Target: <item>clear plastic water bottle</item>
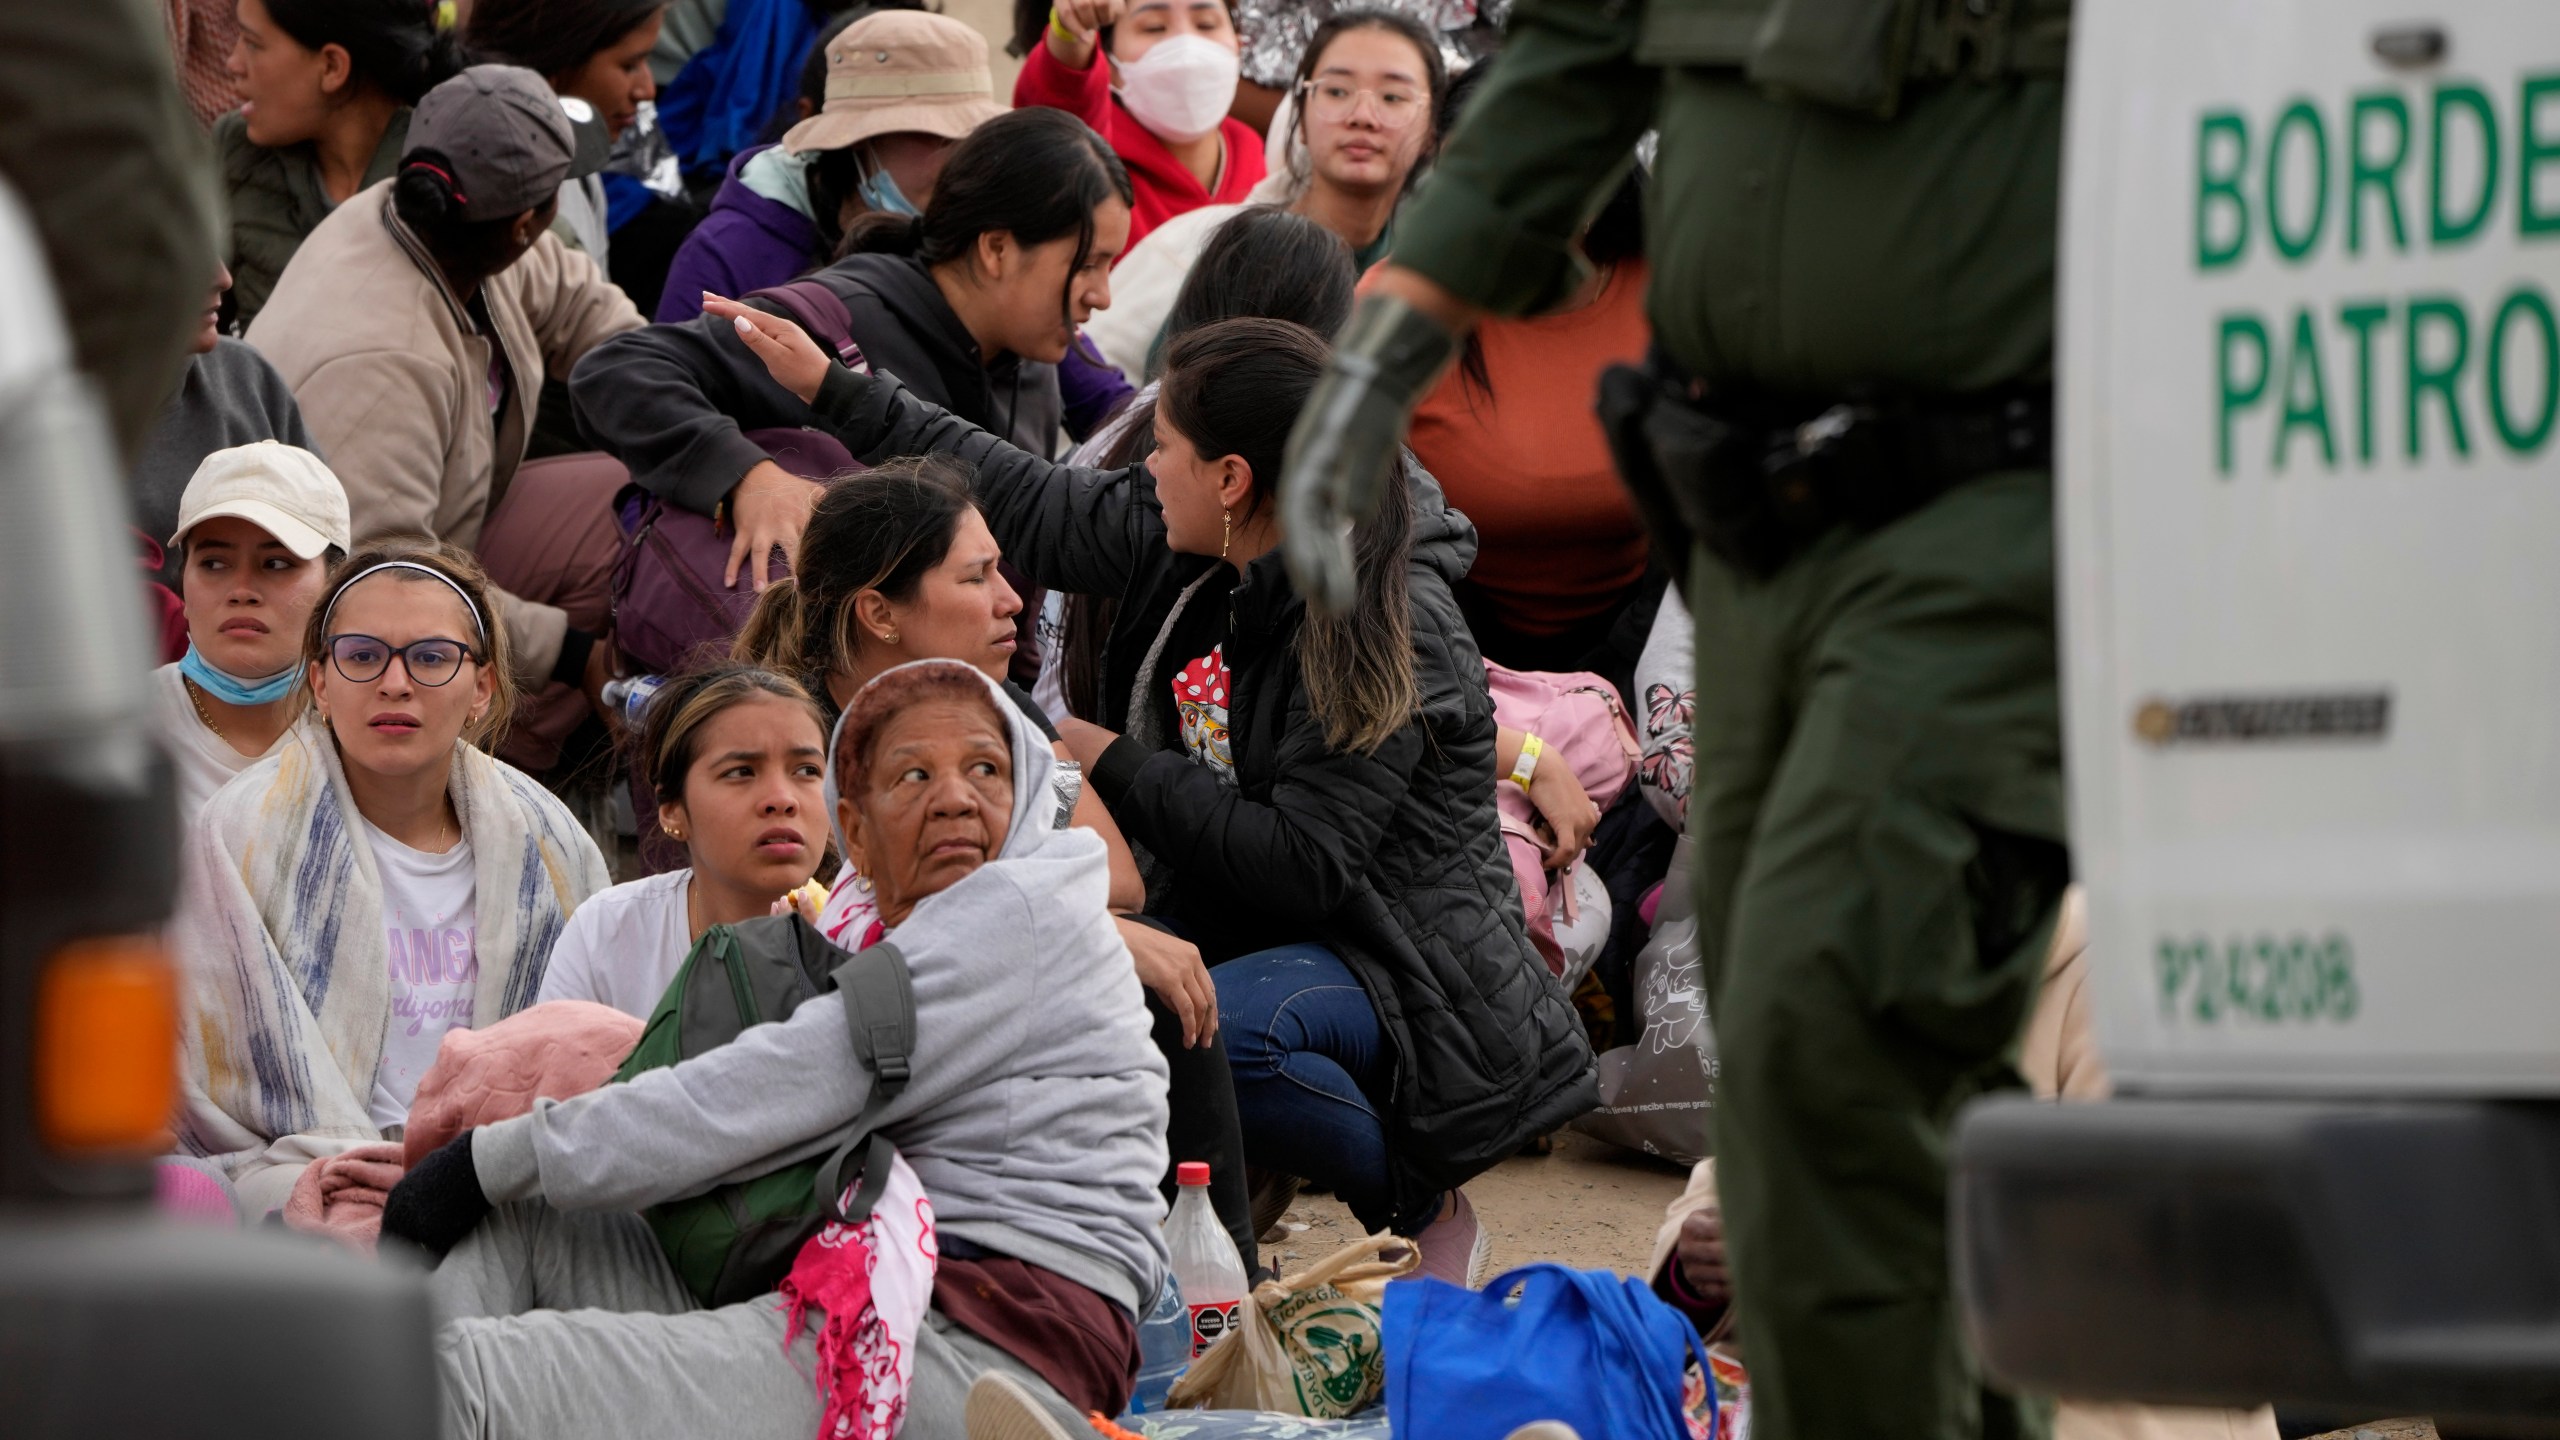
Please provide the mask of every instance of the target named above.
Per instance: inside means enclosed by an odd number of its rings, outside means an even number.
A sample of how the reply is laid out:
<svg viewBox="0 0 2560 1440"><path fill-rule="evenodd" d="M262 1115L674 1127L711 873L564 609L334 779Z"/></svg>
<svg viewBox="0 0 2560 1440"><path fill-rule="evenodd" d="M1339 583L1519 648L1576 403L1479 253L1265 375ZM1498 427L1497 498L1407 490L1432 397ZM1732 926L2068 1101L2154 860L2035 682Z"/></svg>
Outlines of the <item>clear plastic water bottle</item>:
<svg viewBox="0 0 2560 1440"><path fill-rule="evenodd" d="M1141 1362L1129 1407L1130 1413L1153 1413L1163 1411L1167 1392L1188 1366L1191 1356L1191 1327L1178 1282L1168 1273L1155 1301L1139 1327Z"/></svg>
<svg viewBox="0 0 2560 1440"><path fill-rule="evenodd" d="M1236 1325L1249 1286L1239 1252L1218 1218L1209 1198L1210 1166L1200 1162L1183 1162L1177 1166L1178 1195L1164 1228L1174 1274L1185 1304L1191 1337L1190 1356L1195 1359Z"/></svg>
<svg viewBox="0 0 2560 1440"><path fill-rule="evenodd" d="M618 677L607 681L600 691L600 698L608 709L619 713L627 727L636 729L640 726L648 704L666 683L665 677L652 674L629 677Z"/></svg>

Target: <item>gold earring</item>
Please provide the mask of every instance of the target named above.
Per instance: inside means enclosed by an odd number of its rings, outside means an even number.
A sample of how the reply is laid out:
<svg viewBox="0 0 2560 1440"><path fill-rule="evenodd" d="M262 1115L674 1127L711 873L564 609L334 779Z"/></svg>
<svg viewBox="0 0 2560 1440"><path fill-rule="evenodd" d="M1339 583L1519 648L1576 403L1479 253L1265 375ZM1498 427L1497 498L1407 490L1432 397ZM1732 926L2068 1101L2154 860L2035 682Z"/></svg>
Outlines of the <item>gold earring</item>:
<svg viewBox="0 0 2560 1440"><path fill-rule="evenodd" d="M1222 560L1228 557L1232 541L1232 509L1222 509L1222 544L1220 556Z"/></svg>
<svg viewBox="0 0 2560 1440"><path fill-rule="evenodd" d="M883 633L883 642L894 645L899 643L899 636L897 631L891 630Z"/></svg>
<svg viewBox="0 0 2560 1440"><path fill-rule="evenodd" d="M669 839L680 843L686 838L680 830L669 829L665 831Z"/></svg>

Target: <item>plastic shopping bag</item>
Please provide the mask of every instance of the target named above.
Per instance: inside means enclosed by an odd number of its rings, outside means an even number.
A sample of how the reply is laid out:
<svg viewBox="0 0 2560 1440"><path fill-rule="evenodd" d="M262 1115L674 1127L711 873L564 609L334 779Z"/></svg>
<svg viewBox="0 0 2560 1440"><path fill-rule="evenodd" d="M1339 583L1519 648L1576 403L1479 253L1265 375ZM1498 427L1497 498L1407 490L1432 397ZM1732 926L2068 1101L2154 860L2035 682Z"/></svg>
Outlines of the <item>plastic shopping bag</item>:
<svg viewBox="0 0 2560 1440"><path fill-rule="evenodd" d="M1381 1309L1386 1281L1411 1273L1419 1264L1419 1254L1402 1240L1383 1233L1352 1243L1300 1274L1266 1282L1253 1291L1253 1304L1241 1308L1237 1325L1191 1365L1167 1396L1167 1407L1258 1410L1318 1418L1344 1418L1375 1400L1385 1383ZM1379 1258L1390 1247L1404 1250L1398 1261Z"/></svg>
<svg viewBox="0 0 2560 1440"><path fill-rule="evenodd" d="M1598 1057L1599 1107L1571 1122L1572 1128L1618 1145L1690 1164L1712 1152L1709 1131L1717 1065L1714 1037L1707 1016L1697 926L1689 883L1690 841L1684 836L1675 849L1651 935L1633 963L1636 1029L1631 1042L1605 1051Z"/></svg>

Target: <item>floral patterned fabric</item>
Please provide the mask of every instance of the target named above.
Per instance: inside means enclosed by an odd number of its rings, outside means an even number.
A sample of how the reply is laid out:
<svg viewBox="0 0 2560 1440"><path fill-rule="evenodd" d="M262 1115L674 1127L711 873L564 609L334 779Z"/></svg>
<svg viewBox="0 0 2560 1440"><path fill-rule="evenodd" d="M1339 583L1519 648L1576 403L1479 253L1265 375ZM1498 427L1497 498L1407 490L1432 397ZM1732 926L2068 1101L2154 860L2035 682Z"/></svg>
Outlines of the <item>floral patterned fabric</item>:
<svg viewBox="0 0 2560 1440"><path fill-rule="evenodd" d="M1293 81L1300 59L1318 27L1339 8L1353 8L1332 0L1233 0L1234 17L1242 47L1242 79L1272 89L1287 89ZM1363 8L1383 8L1409 14L1441 35L1443 57L1454 73L1493 51L1509 12L1511 0L1359 0Z"/></svg>
<svg viewBox="0 0 2560 1440"><path fill-rule="evenodd" d="M830 1223L804 1245L779 1292L792 1309L786 1344L797 1338L813 1309L823 1311L816 1349L824 1401L819 1440L891 1440L904 1417L918 1338L932 1294L938 1249L930 1199L904 1157L896 1157L885 1189L868 1217L858 1224Z"/></svg>

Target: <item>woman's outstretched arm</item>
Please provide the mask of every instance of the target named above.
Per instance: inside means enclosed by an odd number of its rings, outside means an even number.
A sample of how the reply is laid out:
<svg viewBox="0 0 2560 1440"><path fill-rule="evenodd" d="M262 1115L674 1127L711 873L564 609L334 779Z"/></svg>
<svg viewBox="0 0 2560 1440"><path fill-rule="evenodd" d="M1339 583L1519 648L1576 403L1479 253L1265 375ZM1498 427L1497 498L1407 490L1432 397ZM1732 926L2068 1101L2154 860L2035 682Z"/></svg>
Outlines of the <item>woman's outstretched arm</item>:
<svg viewBox="0 0 2560 1440"><path fill-rule="evenodd" d="M1119 596L1148 550L1162 546L1162 522L1143 468L1104 472L1062 465L1028 452L914 395L892 377L858 372L833 361L794 323L724 298L706 297L705 313L729 322L779 385L808 402L814 419L867 463L930 453L950 455L971 469L975 496L1007 557L1039 585L1074 592Z"/></svg>

